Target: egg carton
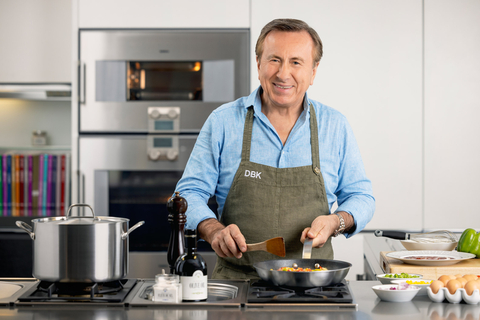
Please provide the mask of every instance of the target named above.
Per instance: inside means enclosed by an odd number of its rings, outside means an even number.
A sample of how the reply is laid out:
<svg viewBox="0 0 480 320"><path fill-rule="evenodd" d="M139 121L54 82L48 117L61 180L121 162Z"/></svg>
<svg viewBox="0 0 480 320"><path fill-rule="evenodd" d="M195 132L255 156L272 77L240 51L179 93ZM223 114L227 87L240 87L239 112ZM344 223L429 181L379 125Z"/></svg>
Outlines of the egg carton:
<svg viewBox="0 0 480 320"><path fill-rule="evenodd" d="M464 288L457 289L455 293L451 294L447 288L440 288L436 294L433 293L430 287L427 288L427 293L430 299L434 302L442 302L446 299L449 302L454 304L459 303L463 300L468 304L478 304L480 301L480 293L479 289L475 289L472 294L473 295L468 295Z"/></svg>

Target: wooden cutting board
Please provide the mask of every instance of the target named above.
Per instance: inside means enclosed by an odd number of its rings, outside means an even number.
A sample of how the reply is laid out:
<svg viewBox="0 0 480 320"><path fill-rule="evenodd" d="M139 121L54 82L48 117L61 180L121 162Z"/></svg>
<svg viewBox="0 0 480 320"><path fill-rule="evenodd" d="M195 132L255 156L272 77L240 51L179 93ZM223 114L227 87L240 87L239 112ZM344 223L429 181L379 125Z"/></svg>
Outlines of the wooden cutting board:
<svg viewBox="0 0 480 320"><path fill-rule="evenodd" d="M380 260L381 266L386 273L403 273L401 272L409 273L422 274L424 279L434 280L438 279L442 275L451 275L462 274L460 275L471 274L480 275L480 259L477 258L465 260L455 264L446 266L424 266L408 264L400 260L385 256L391 251L382 251L380 254Z"/></svg>

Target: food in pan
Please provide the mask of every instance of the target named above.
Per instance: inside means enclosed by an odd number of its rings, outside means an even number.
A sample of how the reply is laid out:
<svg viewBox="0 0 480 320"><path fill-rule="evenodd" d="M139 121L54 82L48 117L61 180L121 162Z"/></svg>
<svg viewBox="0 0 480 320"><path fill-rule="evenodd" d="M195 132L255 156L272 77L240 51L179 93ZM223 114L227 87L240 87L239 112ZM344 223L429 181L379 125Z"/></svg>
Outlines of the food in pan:
<svg viewBox="0 0 480 320"><path fill-rule="evenodd" d="M321 271L325 271L329 269L320 266L319 268L315 268L313 269L309 268L305 268L297 267L298 268L290 267L281 267L276 270L278 271L297 272L304 272Z"/></svg>

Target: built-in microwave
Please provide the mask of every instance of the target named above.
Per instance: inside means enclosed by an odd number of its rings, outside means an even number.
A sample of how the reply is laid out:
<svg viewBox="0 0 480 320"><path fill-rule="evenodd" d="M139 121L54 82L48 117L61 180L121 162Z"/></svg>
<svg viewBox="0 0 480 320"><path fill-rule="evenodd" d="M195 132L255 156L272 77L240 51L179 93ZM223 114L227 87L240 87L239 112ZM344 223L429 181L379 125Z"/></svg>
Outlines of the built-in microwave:
<svg viewBox="0 0 480 320"><path fill-rule="evenodd" d="M79 39L79 133L103 132L142 133L156 131L154 125L159 115L179 120L178 130L182 132L198 132L211 111L223 103L231 101L249 93L249 31L244 29L217 30L219 29L197 30L176 29L178 30L80 30ZM162 130L168 123L158 123L158 127ZM162 107L168 108L164 113Z"/></svg>

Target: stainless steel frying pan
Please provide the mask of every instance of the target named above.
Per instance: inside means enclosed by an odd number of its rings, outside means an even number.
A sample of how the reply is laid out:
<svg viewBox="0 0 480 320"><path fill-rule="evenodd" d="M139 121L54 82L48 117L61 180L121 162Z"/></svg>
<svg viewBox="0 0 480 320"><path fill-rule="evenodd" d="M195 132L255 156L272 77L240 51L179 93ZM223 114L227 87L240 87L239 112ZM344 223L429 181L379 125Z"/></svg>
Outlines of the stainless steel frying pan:
<svg viewBox="0 0 480 320"><path fill-rule="evenodd" d="M332 285L339 283L346 277L352 264L344 261L323 259L280 259L276 260L270 260L256 263L253 265L261 279L269 282L277 286L281 286L303 288L308 288ZM291 267L295 264L302 268L309 268L314 269L316 264L329 269L324 271L299 272L275 271L282 267Z"/></svg>

